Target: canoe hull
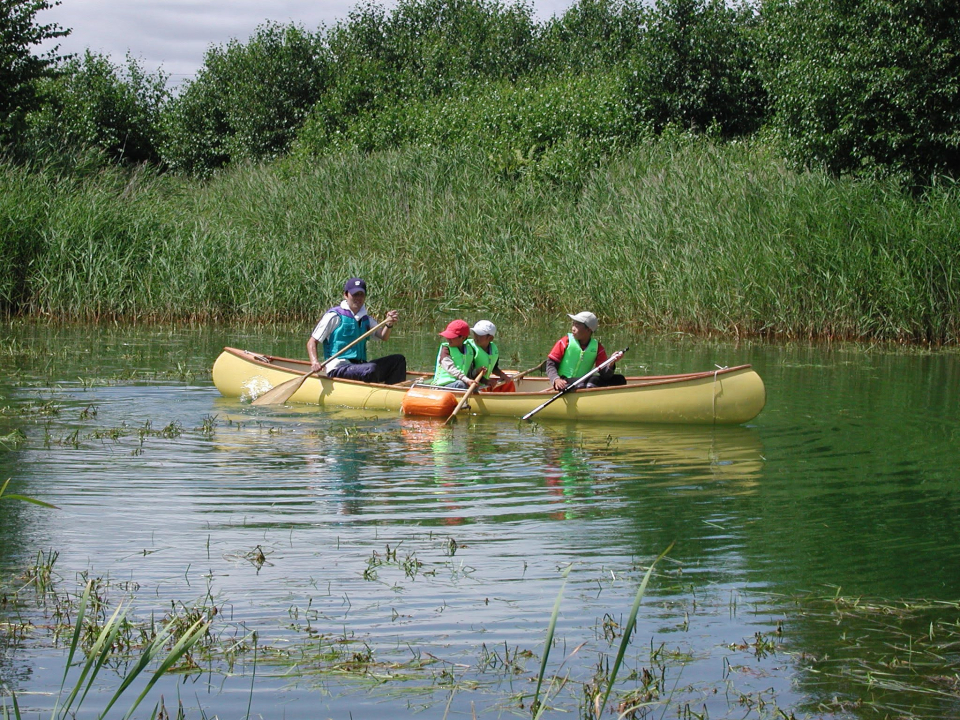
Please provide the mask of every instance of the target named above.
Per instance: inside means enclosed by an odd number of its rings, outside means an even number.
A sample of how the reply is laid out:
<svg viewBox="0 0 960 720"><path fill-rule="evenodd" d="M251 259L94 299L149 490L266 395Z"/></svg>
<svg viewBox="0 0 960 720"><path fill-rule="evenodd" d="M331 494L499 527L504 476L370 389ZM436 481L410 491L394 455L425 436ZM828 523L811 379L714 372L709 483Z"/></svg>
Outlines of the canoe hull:
<svg viewBox="0 0 960 720"><path fill-rule="evenodd" d="M568 393L539 412L536 417L544 419L583 420L634 423L743 424L757 416L765 404L765 389L760 376L747 365L715 371L668 376L631 377L626 386L585 390ZM307 362L261 355L226 347L214 364L213 381L224 397L254 398L266 391L309 370ZM310 376L288 402L335 407L349 407L368 410L399 412L408 388ZM469 401L470 414L520 418L551 397L547 378L528 378L521 380L516 393L476 393ZM409 380L425 377L419 373L408 373Z"/></svg>

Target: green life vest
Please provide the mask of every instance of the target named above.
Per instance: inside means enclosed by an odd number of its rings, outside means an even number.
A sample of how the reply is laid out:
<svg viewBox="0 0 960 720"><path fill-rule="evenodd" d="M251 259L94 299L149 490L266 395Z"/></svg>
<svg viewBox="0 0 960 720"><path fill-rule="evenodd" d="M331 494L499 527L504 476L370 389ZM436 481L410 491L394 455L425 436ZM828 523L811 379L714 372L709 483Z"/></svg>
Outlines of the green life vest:
<svg viewBox="0 0 960 720"><path fill-rule="evenodd" d="M473 351L475 357L473 366L477 368L484 367L488 369L485 377L489 377L492 373L499 359L499 350L495 342L491 341L488 352L479 347L473 339L469 339L465 341L465 345L469 346Z"/></svg>
<svg viewBox="0 0 960 720"><path fill-rule="evenodd" d="M434 376L428 384L440 386L445 386L455 382L459 379L452 375L441 365L440 361L443 347L446 347L455 365L462 373L467 374L474 359L473 349L465 343L465 352L458 348L450 346L449 343L442 343L437 357Z"/></svg>
<svg viewBox="0 0 960 720"><path fill-rule="evenodd" d="M568 335L569 342L558 368L559 375L566 378L580 378L594 367L597 357L599 344L595 337L591 337L586 348L582 349L572 333Z"/></svg>

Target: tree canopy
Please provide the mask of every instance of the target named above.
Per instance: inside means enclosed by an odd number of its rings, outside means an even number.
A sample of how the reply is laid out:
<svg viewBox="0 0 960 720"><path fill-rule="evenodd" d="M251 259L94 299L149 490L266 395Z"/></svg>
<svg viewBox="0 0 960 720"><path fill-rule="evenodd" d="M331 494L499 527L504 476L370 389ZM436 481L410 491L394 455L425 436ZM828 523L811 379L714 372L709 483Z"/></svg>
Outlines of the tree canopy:
<svg viewBox="0 0 960 720"><path fill-rule="evenodd" d="M33 53L33 48L46 40L64 37L71 31L60 28L57 24L37 24L36 18L37 13L60 3L44 0L0 0L0 145L6 145L17 140L26 113L36 108L38 104L36 81L53 74L57 63L64 59L58 56L56 47L40 55Z"/></svg>
<svg viewBox="0 0 960 720"><path fill-rule="evenodd" d="M64 145L91 147L111 162L155 162L174 170L203 175L236 161L268 161L292 152L315 156L351 148L367 152L400 147L455 145L479 150L512 177L552 162L551 178L570 170L580 176L605 156L664 133L707 133L727 140L763 133L794 165L840 175L890 177L914 187L960 176L960 4L943 0L665 0L579 0L560 16L539 23L525 0L399 0L393 9L365 0L334 26L311 31L267 22L248 39L210 47L198 75L175 92L167 91L163 74L147 75L131 60L125 70L89 53L81 62L31 52L38 43L69 32L36 22L36 13L52 5L45 0L0 0L0 144L7 148L31 138L26 153L62 152Z"/></svg>
<svg viewBox="0 0 960 720"><path fill-rule="evenodd" d="M803 165L825 169L834 174L852 173L897 177L910 183L926 184L940 175L960 177L960 4L946 0L769 0L764 9L767 20L765 43L772 62L765 72L774 110L769 122L780 133L790 157Z"/></svg>

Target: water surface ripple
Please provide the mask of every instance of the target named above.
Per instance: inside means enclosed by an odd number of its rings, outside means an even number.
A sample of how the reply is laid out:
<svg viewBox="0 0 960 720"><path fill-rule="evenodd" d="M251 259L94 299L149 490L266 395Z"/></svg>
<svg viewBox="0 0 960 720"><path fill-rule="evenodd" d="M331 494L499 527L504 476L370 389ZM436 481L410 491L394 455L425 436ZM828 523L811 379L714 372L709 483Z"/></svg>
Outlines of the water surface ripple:
<svg viewBox="0 0 960 720"><path fill-rule="evenodd" d="M582 712L584 693L605 657L609 667L641 577L656 556L673 543L650 585L618 692L643 688L643 670L658 671L667 682L649 701L734 718L764 701L802 717L875 717L892 708L907 716L949 717L958 705L950 692L870 684L856 668L882 667L898 637L956 619L960 591L960 497L960 373L957 355L713 343L619 337L652 372L665 373L752 361L768 385L768 407L753 424L733 428L563 424L466 417L447 429L432 420L292 406L262 408L220 397L208 379L209 365L225 343L298 356L300 337L274 349L262 337L235 338L236 331L7 327L12 353L0 382L0 437L19 429L25 440L0 447L0 468L11 489L56 504L56 511L22 503L0 503L0 561L7 595L41 552L56 551L56 592L75 593L83 576L104 578L112 603L129 596L139 620L196 602L217 604L221 648L258 634L257 670L252 699L253 656L243 654L232 669L221 655L197 678L193 716L243 717L248 704L265 717L363 717L414 710L428 717L527 711L550 614L569 566L550 668L570 678L552 701L566 712ZM0 684L32 712L50 708L62 673L63 651L38 636L17 640L10 629L19 617L49 626L51 611L23 596L0 608ZM896 628L845 604L847 598L871 598L879 607L910 598L936 603L897 617ZM506 338L527 368L552 329ZM430 362L431 344L412 331L396 342L421 367ZM332 663L322 648L338 648L343 659L369 654L363 671ZM54 364L26 347L70 347ZM163 692L176 698L176 679Z"/></svg>

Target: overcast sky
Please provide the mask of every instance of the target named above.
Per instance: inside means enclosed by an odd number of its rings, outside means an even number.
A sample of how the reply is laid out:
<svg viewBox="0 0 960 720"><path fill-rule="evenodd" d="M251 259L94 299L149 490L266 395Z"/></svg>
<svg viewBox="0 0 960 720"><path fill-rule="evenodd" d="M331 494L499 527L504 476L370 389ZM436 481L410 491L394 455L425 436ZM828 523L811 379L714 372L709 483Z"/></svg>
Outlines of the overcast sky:
<svg viewBox="0 0 960 720"><path fill-rule="evenodd" d="M111 57L115 64L123 65L128 51L151 73L161 67L170 77L171 84L176 85L193 76L201 65L206 49L212 44L221 45L234 38L245 42L258 26L268 20L283 23L295 22L310 30L315 30L322 24L329 26L346 17L349 11L359 3L354 0L63 0L60 5L40 13L35 17L38 23L58 23L62 28L72 30L71 34L60 41L60 53L82 53L86 48ZM574 0L533 0L536 18L542 20L563 13ZM380 0L379 4L390 8L396 3L391 0Z"/></svg>

